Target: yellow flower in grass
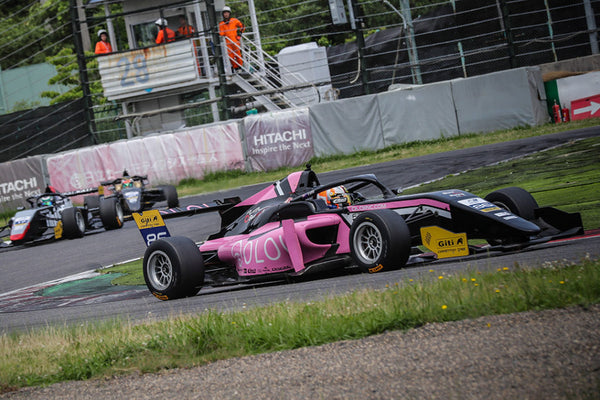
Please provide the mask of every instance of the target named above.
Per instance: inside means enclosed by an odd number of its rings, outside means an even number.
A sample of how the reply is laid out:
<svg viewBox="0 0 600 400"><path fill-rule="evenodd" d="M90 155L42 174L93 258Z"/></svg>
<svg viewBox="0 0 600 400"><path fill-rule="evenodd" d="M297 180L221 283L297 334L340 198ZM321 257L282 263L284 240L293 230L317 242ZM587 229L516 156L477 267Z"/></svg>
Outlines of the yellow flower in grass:
<svg viewBox="0 0 600 400"><path fill-rule="evenodd" d="M447 305L443 304L445 305L442 305L442 309L444 310L447 309Z"/></svg>
<svg viewBox="0 0 600 400"><path fill-rule="evenodd" d="M440 275L438 278L439 280L440 278L440 280L444 278L444 277Z"/></svg>

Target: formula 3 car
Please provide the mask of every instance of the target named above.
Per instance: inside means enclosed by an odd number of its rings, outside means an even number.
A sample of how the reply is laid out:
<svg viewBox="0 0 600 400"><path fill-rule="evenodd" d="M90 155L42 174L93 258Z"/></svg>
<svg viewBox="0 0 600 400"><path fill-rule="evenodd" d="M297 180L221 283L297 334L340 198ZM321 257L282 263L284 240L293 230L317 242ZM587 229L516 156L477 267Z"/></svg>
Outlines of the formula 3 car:
<svg viewBox="0 0 600 400"><path fill-rule="evenodd" d="M103 227L98 208L91 208L86 205L77 208L72 202L70 197L92 192L98 189L88 189L74 192L60 193L47 188L45 193L26 198L32 208L20 210L9 220L9 224L0 230L9 230L9 236L11 244L18 245L52 238L59 239L63 237L72 239L82 237L89 230L99 229ZM115 219L112 224L122 224L122 212L119 217L117 209L112 214Z"/></svg>
<svg viewBox="0 0 600 400"><path fill-rule="evenodd" d="M100 182L100 196L88 196L87 202L101 208L100 213L102 219L110 229L114 229L110 223L113 219L110 211L113 207L106 206L106 212L103 212L102 203L106 201L119 203L124 213L128 215L134 212L139 212L151 209L156 203L165 201L168 208L174 208L179 206L179 201L177 192L175 187L171 185L164 185L153 188L148 186L148 180L146 175L142 176L138 175L129 176L125 169L123 176L109 181L104 181ZM106 194L105 186L110 193Z"/></svg>
<svg viewBox="0 0 600 400"><path fill-rule="evenodd" d="M356 266L366 273L374 273L404 267L412 257L422 261L420 246L428 247L434 259L467 256L479 248L468 243L473 239L487 241L486 250L514 250L549 240L584 233L579 213L570 214L550 207L539 207L531 194L521 188L511 187L492 192L484 198L457 189L401 196L383 184L373 175L360 175L321 185L309 165L306 170L293 173L243 201L230 199L226 202L217 201L202 208L159 214L134 214L134 218L148 246L144 254L143 271L146 284L153 295L162 300L166 300L196 295L202 287L255 282L295 277L325 269ZM221 229L199 245L187 237L170 237L163 220L170 217L217 210L221 213Z"/></svg>

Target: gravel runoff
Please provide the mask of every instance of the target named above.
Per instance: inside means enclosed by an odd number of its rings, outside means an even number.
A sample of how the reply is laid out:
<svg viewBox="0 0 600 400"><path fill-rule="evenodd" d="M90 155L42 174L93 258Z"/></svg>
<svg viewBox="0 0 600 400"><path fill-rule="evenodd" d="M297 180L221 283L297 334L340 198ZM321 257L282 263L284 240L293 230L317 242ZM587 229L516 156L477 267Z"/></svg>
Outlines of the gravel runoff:
<svg viewBox="0 0 600 400"><path fill-rule="evenodd" d="M220 361L198 368L169 370L160 373L61 383L44 388L27 388L0 396L9 399L197 399L442 399L600 399L600 304L585 309L581 307L537 312L528 312L447 323L435 323L405 332L389 332L360 340L336 342L331 344Z"/></svg>

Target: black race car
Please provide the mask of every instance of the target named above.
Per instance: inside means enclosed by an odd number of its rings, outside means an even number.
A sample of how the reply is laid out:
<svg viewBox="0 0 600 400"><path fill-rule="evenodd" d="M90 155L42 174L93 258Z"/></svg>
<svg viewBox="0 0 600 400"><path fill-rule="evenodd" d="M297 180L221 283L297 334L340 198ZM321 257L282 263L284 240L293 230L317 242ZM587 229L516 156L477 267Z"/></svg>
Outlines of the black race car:
<svg viewBox="0 0 600 400"><path fill-rule="evenodd" d="M85 201L88 206L96 207L100 207L100 216L103 222L106 221L107 229L111 229L118 228L110 223L114 218L110 211L114 209L112 204L116 202L119 204L124 214L130 215L134 212L139 212L150 209L158 202L166 202L168 208L174 208L179 206L179 201L177 192L175 187L171 185L162 185L154 188L149 186L147 176L134 175L130 177L125 169L123 176L109 181L104 181L100 182L99 195L86 197ZM110 193L106 194L107 189Z"/></svg>
<svg viewBox="0 0 600 400"><path fill-rule="evenodd" d="M100 216L100 207L90 207L89 203L81 207L74 206L70 197L97 191L97 189L92 189L63 193L56 192L48 186L45 192L36 196L29 197L27 200L32 207L29 209L20 208L10 220L7 226L0 228L0 232L7 231L10 239L9 245L18 245L53 238L58 239L63 237L68 238L78 238L84 236L86 231L99 229L106 226ZM105 219L110 226L120 227L123 222L123 215L113 202L113 210L109 209L111 205L107 202L104 206Z"/></svg>

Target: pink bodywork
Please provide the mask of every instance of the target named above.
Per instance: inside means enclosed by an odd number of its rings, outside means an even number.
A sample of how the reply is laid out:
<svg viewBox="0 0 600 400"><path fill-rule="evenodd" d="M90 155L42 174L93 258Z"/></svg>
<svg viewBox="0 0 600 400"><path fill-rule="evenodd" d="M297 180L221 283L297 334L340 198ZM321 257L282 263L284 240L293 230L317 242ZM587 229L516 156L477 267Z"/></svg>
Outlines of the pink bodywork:
<svg viewBox="0 0 600 400"><path fill-rule="evenodd" d="M238 235L211 240L200 246L200 252L217 251L220 260L235 267L240 276L260 275L292 270L298 272L304 269L306 264L321 258L330 250L332 244L317 244L308 240L307 231L312 229L338 225L338 232L336 242L340 245L335 254L342 254L350 252L348 240L349 236L349 228L339 215L334 214L308 216L305 221L294 221L289 219L278 222L270 222L249 234Z"/></svg>

